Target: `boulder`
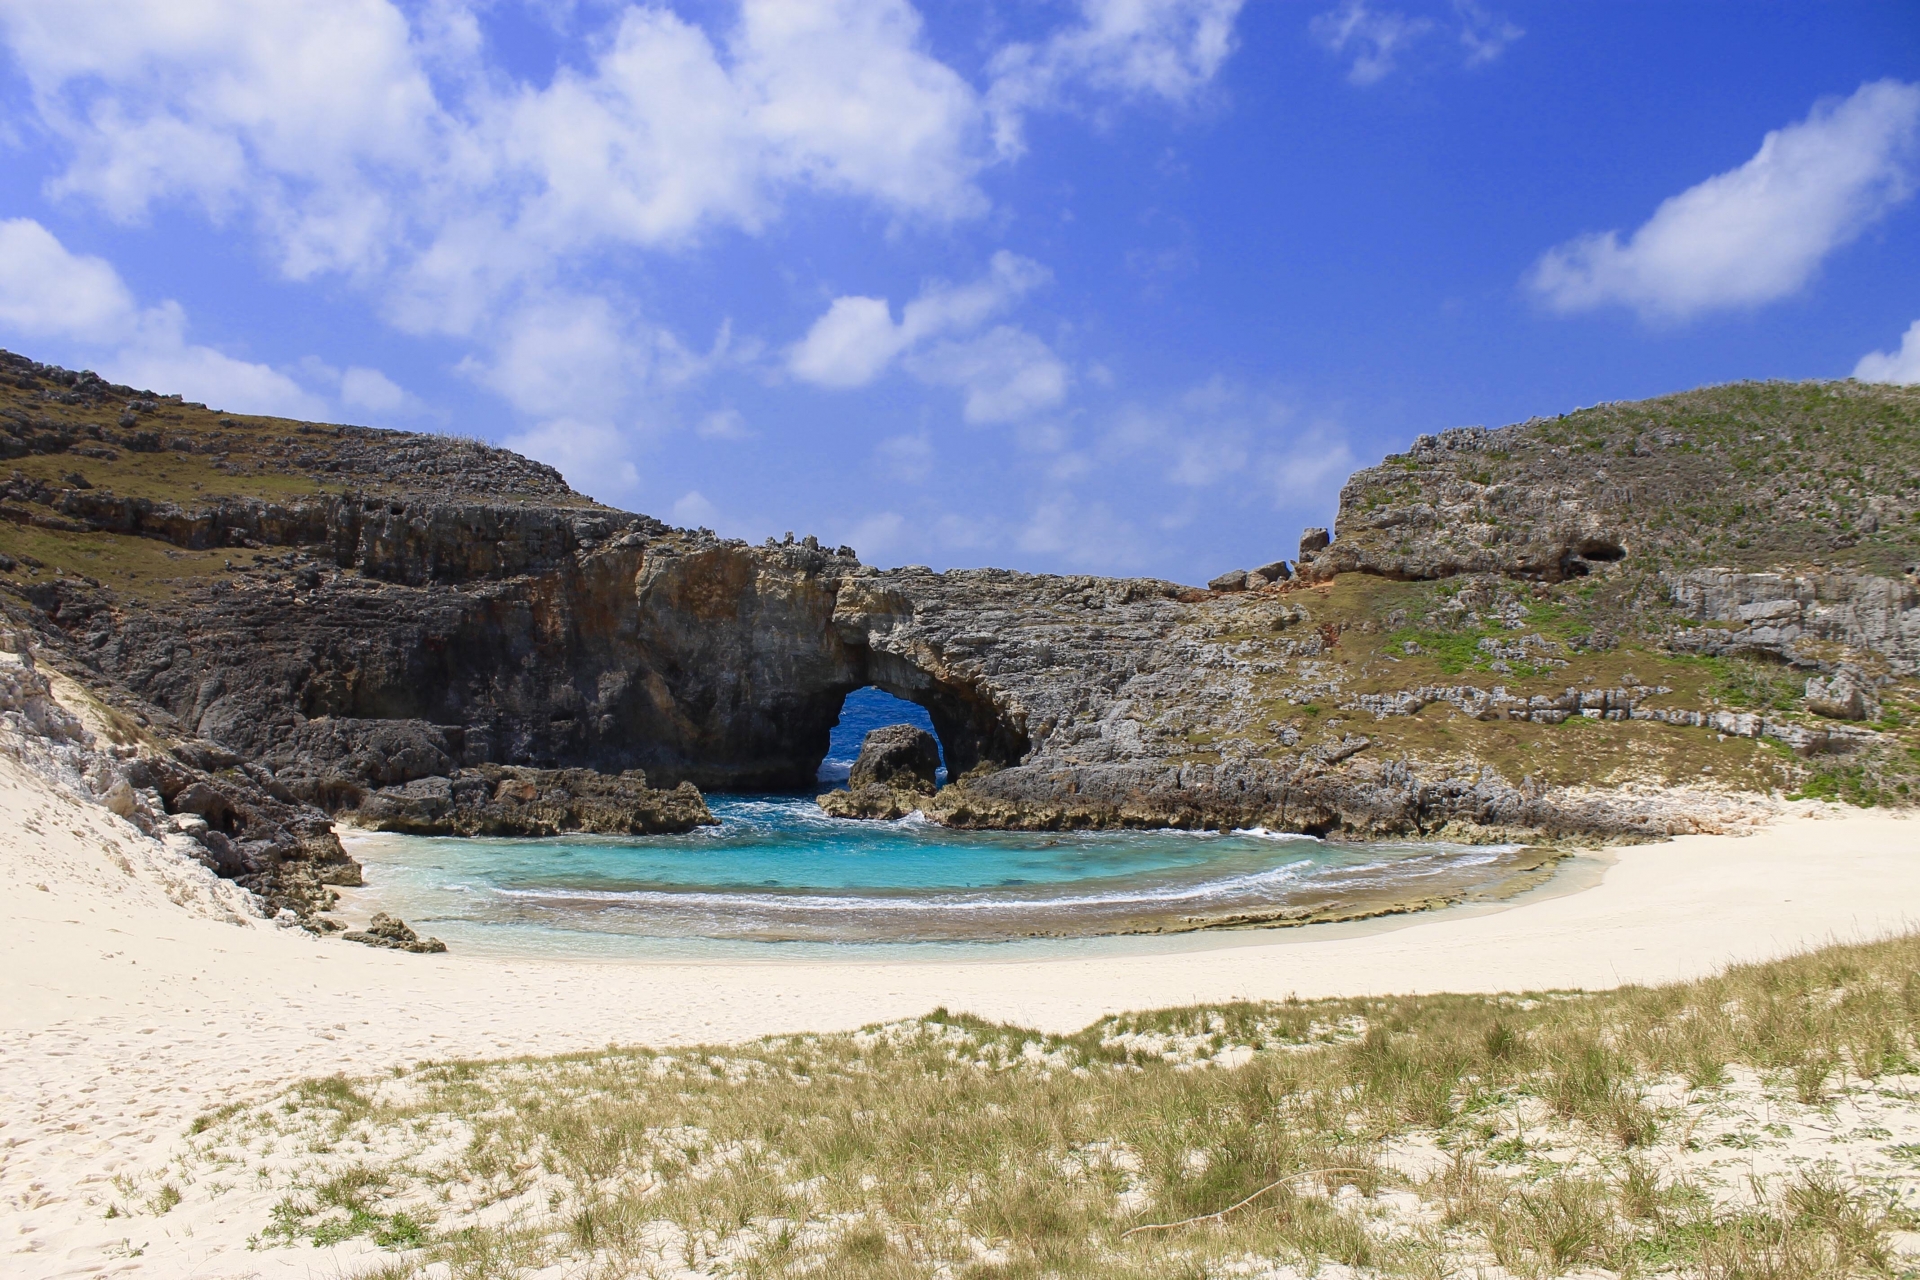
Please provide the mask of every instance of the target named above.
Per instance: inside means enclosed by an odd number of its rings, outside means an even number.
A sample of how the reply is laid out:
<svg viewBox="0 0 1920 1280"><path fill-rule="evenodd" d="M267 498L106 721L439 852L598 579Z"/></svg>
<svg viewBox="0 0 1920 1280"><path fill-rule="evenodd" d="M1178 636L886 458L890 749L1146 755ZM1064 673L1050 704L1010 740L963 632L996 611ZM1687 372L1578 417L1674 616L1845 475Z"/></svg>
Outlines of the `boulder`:
<svg viewBox="0 0 1920 1280"><path fill-rule="evenodd" d="M242 825L237 805L232 797L204 782L194 782L174 796L171 805L173 812L196 815L214 829L233 830Z"/></svg>
<svg viewBox="0 0 1920 1280"><path fill-rule="evenodd" d="M613 775L586 769L549 770L493 765L484 765L380 789L365 797L352 817L358 824L380 830L429 835L539 837L571 832L610 834L675 834L716 823L697 788L686 782L671 790L650 788L645 773L636 769Z"/></svg>
<svg viewBox="0 0 1920 1280"><path fill-rule="evenodd" d="M875 729L866 735L860 753L849 774L849 791L858 791L870 785L924 794L934 793L940 760L939 747L933 735L913 725L897 724Z"/></svg>
<svg viewBox="0 0 1920 1280"><path fill-rule="evenodd" d="M375 913L365 930L349 931L341 935L345 939L372 946L423 954L442 953L448 949L438 938L420 939L416 932L399 919L384 912Z"/></svg>
<svg viewBox="0 0 1920 1280"><path fill-rule="evenodd" d="M1213 592L1230 592L1244 590L1248 585L1248 572L1241 569L1234 569L1209 580L1208 587Z"/></svg>
<svg viewBox="0 0 1920 1280"><path fill-rule="evenodd" d="M1806 703L1809 711L1828 718L1855 721L1867 719L1874 708L1867 684L1854 669L1844 666L1828 677L1814 676L1806 681L1805 692Z"/></svg>
<svg viewBox="0 0 1920 1280"><path fill-rule="evenodd" d="M921 809L931 798L926 794L877 785L868 785L856 789L828 791L815 798L819 807L830 816L842 818L887 821L899 819Z"/></svg>
<svg viewBox="0 0 1920 1280"><path fill-rule="evenodd" d="M1257 576L1269 584L1289 579L1292 575L1288 562L1284 560L1279 560L1250 571L1249 578ZM1255 585L1249 581L1249 586Z"/></svg>
<svg viewBox="0 0 1920 1280"><path fill-rule="evenodd" d="M1327 548L1332 543L1328 529L1321 527L1308 527L1303 532L1299 546L1299 558L1304 560Z"/></svg>

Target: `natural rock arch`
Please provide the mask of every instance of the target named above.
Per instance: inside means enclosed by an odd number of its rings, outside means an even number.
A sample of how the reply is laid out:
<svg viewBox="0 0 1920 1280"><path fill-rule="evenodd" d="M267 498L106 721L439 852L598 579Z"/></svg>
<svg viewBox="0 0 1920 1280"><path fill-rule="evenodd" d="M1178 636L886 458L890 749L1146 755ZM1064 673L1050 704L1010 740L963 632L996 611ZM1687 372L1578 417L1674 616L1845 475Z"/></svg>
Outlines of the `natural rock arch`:
<svg viewBox="0 0 1920 1280"><path fill-rule="evenodd" d="M1017 764L1030 745L1018 718L997 705L976 671L945 661L941 645L915 630L915 605L854 560L810 548L638 539L543 574L455 587L418 588L370 581L316 597L296 612L266 595L235 596L202 616L207 626L148 685L203 737L301 777L300 790L330 808L352 807L359 792L484 763L645 771L656 787L690 781L707 790L800 790L812 785L846 694L870 684L927 709L955 777L984 764Z"/></svg>

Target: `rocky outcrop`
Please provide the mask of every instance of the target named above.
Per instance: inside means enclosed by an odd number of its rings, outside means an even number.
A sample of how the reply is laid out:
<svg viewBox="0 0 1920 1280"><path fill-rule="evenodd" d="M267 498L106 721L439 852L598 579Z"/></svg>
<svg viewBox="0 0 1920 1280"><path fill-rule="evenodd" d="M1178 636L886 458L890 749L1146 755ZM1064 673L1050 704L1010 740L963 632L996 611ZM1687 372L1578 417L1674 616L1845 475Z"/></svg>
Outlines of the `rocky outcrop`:
<svg viewBox="0 0 1920 1280"><path fill-rule="evenodd" d="M1837 646L1876 653L1896 675L1920 673L1920 588L1911 574L1895 579L1849 572L1748 573L1718 567L1676 571L1667 575L1672 600L1688 621L1701 624L1676 631L1671 643L1685 651L1716 655L1755 655L1794 665L1819 666L1828 660L1822 649Z"/></svg>
<svg viewBox="0 0 1920 1280"><path fill-rule="evenodd" d="M109 710L96 704L89 709L100 720L97 733L57 700L50 676L36 666L32 645L21 632L0 630L0 747L48 781L101 804L145 836L251 893L261 915L280 915L309 924L334 901L333 886L360 884L360 869L338 844L326 815L292 801L264 770L194 742L170 750L113 718ZM77 686L70 696L85 700Z"/></svg>
<svg viewBox="0 0 1920 1280"><path fill-rule="evenodd" d="M808 789L846 694L872 684L927 709L955 783L935 794L876 783L822 801L875 815L916 809L957 826L1269 826L1363 834L1462 829L1652 833L1665 822L1653 801L1619 806L1534 781L1517 753L1498 767L1436 734L1407 736L1443 712L1492 735L1591 719L1625 734L1669 725L1711 740L1768 736L1806 755L1869 754L1879 730L1818 715L1855 704L1832 680L1850 663L1862 711L1920 657L1912 580L1890 567L1908 548L1916 493L1873 415L1920 408L1900 389L1733 387L1487 431L1450 431L1354 476L1343 491L1336 537L1309 529L1295 572L1282 561L1220 576L1208 591L1161 580L876 568L809 538L755 546L597 506L512 455L435 437L241 421L33 365L3 429L24 470L0 489L0 518L51 539L137 538L200 567L143 597L86 574L0 566L5 606L157 739L191 776L161 802L228 873L246 876L253 832L342 814L397 830L502 833L664 829L701 820L694 788ZM1728 705L1590 664L1625 628L1674 652L1792 662L1823 682L1810 701L1769 688L1766 705ZM137 460L159 450L194 457L216 481L203 494L103 481L104 449ZM334 488L281 498L246 489L249 476L324 476ZM1604 584L1621 600L1604 620L1578 591ZM1450 586L1386 598L1353 582ZM131 421L86 423L109 404Z"/></svg>
<svg viewBox="0 0 1920 1280"><path fill-rule="evenodd" d="M437 938L421 939L414 930L399 919L386 913L375 913L364 930L351 930L340 934L343 939L371 946L420 954L443 954L448 948Z"/></svg>
<svg viewBox="0 0 1920 1280"><path fill-rule="evenodd" d="M1367 760L1364 739L1355 755L1331 760L1309 756L1286 762L1249 761L1177 767L1152 764L1015 768L944 789L921 809L928 819L951 827L1041 831L1087 829L1269 829L1361 840L1420 834L1464 841L1601 838L1649 839L1690 832L1722 830L1744 810L1718 796L1539 787L1526 781L1516 785L1485 769L1466 772L1426 771L1396 760Z"/></svg>
<svg viewBox="0 0 1920 1280"><path fill-rule="evenodd" d="M607 774L582 769L550 770L483 765L475 769L455 771L451 776L428 776L370 793L349 816L359 825L378 830L425 835L543 837L575 832L626 835L680 834L702 825L717 825L698 790L685 782L671 790L652 789L641 771Z"/></svg>
<svg viewBox="0 0 1920 1280"><path fill-rule="evenodd" d="M849 775L847 790L832 790L816 798L821 808L832 816L892 820L921 809L936 791L940 759L939 744L932 735L914 725L896 724L868 732Z"/></svg>
<svg viewBox="0 0 1920 1280"><path fill-rule="evenodd" d="M1342 490L1335 538L1322 546L1323 530L1309 530L1301 552L1301 574L1316 580L1354 571L1405 579L1433 579L1479 572L1557 582L1624 559L1665 570L1717 563L1748 571L1811 561L1849 562L1882 578L1913 563L1907 527L1920 503L1903 449L1890 447L1889 424L1902 431L1920 406L1920 392L1847 383L1744 383L1703 389L1653 401L1613 404L1494 430L1472 426L1419 437L1408 452L1354 473Z"/></svg>
<svg viewBox="0 0 1920 1280"><path fill-rule="evenodd" d="M876 785L929 794L935 789L940 762L939 746L933 735L915 726L900 723L873 730L865 736L861 750L849 773L849 787Z"/></svg>

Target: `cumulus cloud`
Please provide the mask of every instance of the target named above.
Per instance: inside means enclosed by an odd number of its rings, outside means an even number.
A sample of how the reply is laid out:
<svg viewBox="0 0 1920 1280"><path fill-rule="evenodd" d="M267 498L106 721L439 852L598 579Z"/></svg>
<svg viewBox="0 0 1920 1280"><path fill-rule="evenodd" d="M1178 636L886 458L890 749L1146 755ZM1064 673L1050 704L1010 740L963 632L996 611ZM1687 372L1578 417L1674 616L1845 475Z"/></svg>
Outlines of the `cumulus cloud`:
<svg viewBox="0 0 1920 1280"><path fill-rule="evenodd" d="M1012 421L1063 399L1070 376L1066 367L1042 340L1016 326L1002 325L974 336L967 336L1051 278L1041 264L1000 250L982 278L966 284L929 283L894 322L887 300L861 296L838 297L787 355L788 370L800 379L825 387L846 388L867 385L899 360L908 373L929 384L962 388L967 421L980 423Z"/></svg>
<svg viewBox="0 0 1920 1280"><path fill-rule="evenodd" d="M27 0L6 6L0 22L43 122L70 144L74 158L53 189L91 199L118 219L138 219L157 198L184 197L218 217L246 207L270 226L290 275L371 262L395 224L385 184L431 158L438 116L431 86L416 61L405 18L384 0L292 0L264 7L241 0L183 0L159 6L126 0Z"/></svg>
<svg viewBox="0 0 1920 1280"><path fill-rule="evenodd" d="M354 365L341 374L340 402L349 408L358 408L381 414L396 414L415 407L416 402L413 397L379 370Z"/></svg>
<svg viewBox="0 0 1920 1280"><path fill-rule="evenodd" d="M138 324L138 309L131 294L111 265L99 257L72 254L38 222L23 218L0 222L0 323L15 332L35 337L64 337L96 344L123 342L132 336Z"/></svg>
<svg viewBox="0 0 1920 1280"><path fill-rule="evenodd" d="M632 459L631 439L608 421L559 417L544 421L503 441L507 448L555 466L575 489L605 502L638 494L640 475Z"/></svg>
<svg viewBox="0 0 1920 1280"><path fill-rule="evenodd" d="M1907 330L1898 349L1891 352L1872 351L1857 363L1852 376L1860 381L1905 384L1920 384L1920 321L1916 321Z"/></svg>
<svg viewBox="0 0 1920 1280"><path fill-rule="evenodd" d="M29 341L62 340L111 379L137 386L163 388L236 412L280 414L313 418L326 416L327 404L283 373L264 365L234 359L210 347L188 343L186 313L173 301L142 308L110 263L98 257L72 253L46 228L31 219L0 220L0 328Z"/></svg>
<svg viewBox="0 0 1920 1280"><path fill-rule="evenodd" d="M1397 59L1405 49L1432 29L1434 24L1427 18L1413 18L1398 12L1371 9L1361 0L1346 0L1339 6L1310 20L1309 32L1337 56L1353 58L1347 79L1357 86L1376 84L1394 70Z"/></svg>
<svg viewBox="0 0 1920 1280"><path fill-rule="evenodd" d="M817 385L841 388L864 386L878 376L908 345L904 324L896 325L886 300L861 296L843 296L835 299L788 356L788 368L797 377Z"/></svg>
<svg viewBox="0 0 1920 1280"><path fill-rule="evenodd" d="M987 213L980 173L1019 154L1019 121L1034 111L1145 97L1184 102L1200 92L1230 55L1240 0L1087 0L1047 38L990 52L979 85L934 55L911 0L744 0L716 13L649 2L590 13L585 50L538 83L502 67L474 10L461 2L405 7L391 0L171 0L19 0L0 7L0 37L28 86L34 123L66 148L66 162L50 188L131 223L183 205L218 223L255 229L289 279L339 274L363 287L396 328L471 342L466 372L529 415L554 420L607 412L610 383L672 382L708 367L626 305L612 284L581 291L615 252L682 252L720 228L758 234L800 193L846 198L898 221L940 224ZM996 292L1022 286L988 279L983 299L957 289L910 304L898 325L876 300L838 300L795 373L827 385L859 385L928 341L971 333L983 319L933 314L940 307L997 309Z"/></svg>
<svg viewBox="0 0 1920 1280"><path fill-rule="evenodd" d="M1079 21L1056 32L1043 42L1010 44L997 51L990 62L986 107L992 118L995 148L1001 156L1015 156L1024 151L1023 116L1037 108L1064 105L1089 90L1135 98L1150 96L1177 103L1191 99L1209 83L1232 51L1234 24L1244 0L1081 0Z"/></svg>
<svg viewBox="0 0 1920 1280"><path fill-rule="evenodd" d="M1070 376L1066 366L1043 341L1018 327L1002 325L964 341L943 340L907 358L905 367L924 382L959 388L964 392L963 417L972 424L1013 422L1059 403L1065 397Z"/></svg>
<svg viewBox="0 0 1920 1280"><path fill-rule="evenodd" d="M222 219L241 212L259 219L293 277L336 269L403 283L394 300L403 323L458 331L504 289L567 256L613 245L674 247L716 224L756 230L777 213L785 191L806 188L864 199L902 216L943 220L979 215L988 207L975 176L999 157L987 125L1054 102L1067 82L1109 93L1186 97L1213 76L1228 53L1239 0L1084 0L1078 19L1040 45L1000 50L986 95L928 50L919 12L906 0L743 0L719 38L662 5L623 8L585 62L562 66L545 85L516 80L492 63L473 17L458 6L428 5L414 22L390 0L290 0L265 7L245 0L20 0L0 11L0 28L31 89L36 113L73 153L55 189L91 199L118 218L139 219L158 202L186 199Z"/></svg>
<svg viewBox="0 0 1920 1280"><path fill-rule="evenodd" d="M1914 190L1916 138L1920 131L1920 85L1884 80L1867 84L1846 99L1818 102L1805 120L1769 133L1752 159L1663 202L1651 218L1624 241L1617 232L1588 234L1546 252L1527 277L1528 286L1550 306L1564 313L1624 304L1649 319L1680 320L1715 310L1757 306L1799 292L1831 253L1854 239Z"/></svg>

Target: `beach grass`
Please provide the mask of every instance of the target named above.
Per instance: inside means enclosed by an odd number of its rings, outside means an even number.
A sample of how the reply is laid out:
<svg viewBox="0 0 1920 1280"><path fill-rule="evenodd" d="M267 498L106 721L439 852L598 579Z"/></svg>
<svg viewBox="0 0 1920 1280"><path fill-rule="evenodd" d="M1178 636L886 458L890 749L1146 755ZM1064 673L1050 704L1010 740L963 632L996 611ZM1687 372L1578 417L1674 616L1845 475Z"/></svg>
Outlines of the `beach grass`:
<svg viewBox="0 0 1920 1280"><path fill-rule="evenodd" d="M1146 1277L1313 1274L1332 1264L1391 1276L1548 1276L1580 1271L1760 1279L1914 1274L1895 1245L1920 1208L1920 936L1827 950L1668 987L1514 996L1443 995L1181 1008L1107 1019L1060 1037L944 1012L848 1034L773 1037L742 1046L426 1064L382 1078L308 1080L269 1105L215 1116L191 1137L197 1171L253 1164L277 1197L257 1247L313 1247L362 1237L385 1250L371 1274L504 1278L560 1265L581 1276Z"/></svg>

